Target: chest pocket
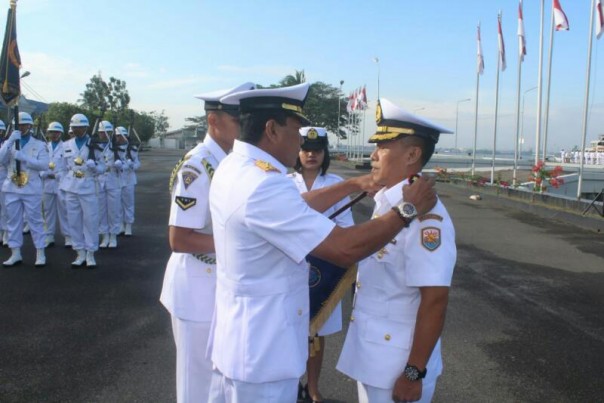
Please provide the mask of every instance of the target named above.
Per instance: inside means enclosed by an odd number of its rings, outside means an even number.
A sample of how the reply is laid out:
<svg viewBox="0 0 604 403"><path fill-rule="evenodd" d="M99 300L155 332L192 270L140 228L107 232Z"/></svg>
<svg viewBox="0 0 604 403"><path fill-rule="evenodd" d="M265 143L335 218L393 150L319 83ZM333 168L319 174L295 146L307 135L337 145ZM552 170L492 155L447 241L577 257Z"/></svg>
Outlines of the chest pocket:
<svg viewBox="0 0 604 403"><path fill-rule="evenodd" d="M374 318L366 320L363 335L364 340L374 344L401 349L408 350L411 348L413 338L412 333L414 327L414 323L407 324L402 322L393 321L388 319L380 318Z"/></svg>

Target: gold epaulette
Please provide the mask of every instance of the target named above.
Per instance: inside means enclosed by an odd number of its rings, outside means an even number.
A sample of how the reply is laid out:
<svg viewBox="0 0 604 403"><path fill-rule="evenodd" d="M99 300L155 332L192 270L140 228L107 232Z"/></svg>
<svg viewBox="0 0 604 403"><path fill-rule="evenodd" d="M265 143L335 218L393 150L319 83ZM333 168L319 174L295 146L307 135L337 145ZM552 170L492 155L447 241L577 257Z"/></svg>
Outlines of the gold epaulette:
<svg viewBox="0 0 604 403"><path fill-rule="evenodd" d="M261 169L266 172L276 172L280 173L281 171L268 162L259 160L256 160L255 165Z"/></svg>

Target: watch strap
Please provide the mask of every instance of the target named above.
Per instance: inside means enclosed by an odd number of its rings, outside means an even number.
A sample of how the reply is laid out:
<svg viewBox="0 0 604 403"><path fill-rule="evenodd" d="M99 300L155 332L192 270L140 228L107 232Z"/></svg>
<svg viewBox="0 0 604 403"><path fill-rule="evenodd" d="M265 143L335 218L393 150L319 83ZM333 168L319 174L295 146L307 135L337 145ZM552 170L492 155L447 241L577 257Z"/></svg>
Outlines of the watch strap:
<svg viewBox="0 0 604 403"><path fill-rule="evenodd" d="M410 224L413 219L414 218L405 217L397 206L391 208L404 223L404 228L410 227L409 226Z"/></svg>

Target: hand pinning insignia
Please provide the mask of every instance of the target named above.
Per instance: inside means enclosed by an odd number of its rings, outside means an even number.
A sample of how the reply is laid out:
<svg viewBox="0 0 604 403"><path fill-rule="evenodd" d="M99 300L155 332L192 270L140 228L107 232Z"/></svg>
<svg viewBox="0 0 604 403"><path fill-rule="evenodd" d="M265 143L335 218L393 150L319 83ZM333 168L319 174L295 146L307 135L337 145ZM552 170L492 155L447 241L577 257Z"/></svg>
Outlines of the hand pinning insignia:
<svg viewBox="0 0 604 403"><path fill-rule="evenodd" d="M439 228L433 227L426 227L421 229L421 240L422 246L424 246L428 251L432 252L436 250L441 244L441 232Z"/></svg>
<svg viewBox="0 0 604 403"><path fill-rule="evenodd" d="M258 159L255 163L255 165L261 169L266 172L278 172L280 173L279 169L278 169L268 162L259 160Z"/></svg>
<svg viewBox="0 0 604 403"><path fill-rule="evenodd" d="M175 202L182 210L186 210L192 207L196 204L196 198L193 198L178 196L175 197Z"/></svg>

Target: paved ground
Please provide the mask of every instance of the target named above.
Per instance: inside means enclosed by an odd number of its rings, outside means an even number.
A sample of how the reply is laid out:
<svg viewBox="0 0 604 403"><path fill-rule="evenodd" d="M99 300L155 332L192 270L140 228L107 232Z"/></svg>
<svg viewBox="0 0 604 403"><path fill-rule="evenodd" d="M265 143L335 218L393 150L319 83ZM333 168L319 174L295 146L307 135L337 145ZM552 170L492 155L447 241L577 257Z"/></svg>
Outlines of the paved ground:
<svg viewBox="0 0 604 403"><path fill-rule="evenodd" d="M494 197L475 202L468 199L471 190L439 184L439 194L451 213L456 227L459 252L444 338L445 371L438 386L435 402L473 402L602 401L604 360L604 235L501 205ZM98 253L99 268L93 271L68 269L74 253L62 247L61 242L47 253L50 264L44 269L33 269L34 252L29 239L24 250L25 264L18 268L0 270L0 402L167 402L174 401L174 348L168 315L158 302L165 264L169 255L166 228L169 201L167 178L180 153L172 151L150 151L141 155L143 162L137 190L137 220L132 238L119 238L119 249ZM333 369L343 338L343 333L328 339L322 386L327 402L356 402L355 384ZM364 219L370 214L370 204L367 200L354 208L356 219ZM355 173L349 169L334 167L333 172L346 176ZM0 250L0 259L8 257L8 250ZM345 301L345 311L349 310L349 301Z"/></svg>

